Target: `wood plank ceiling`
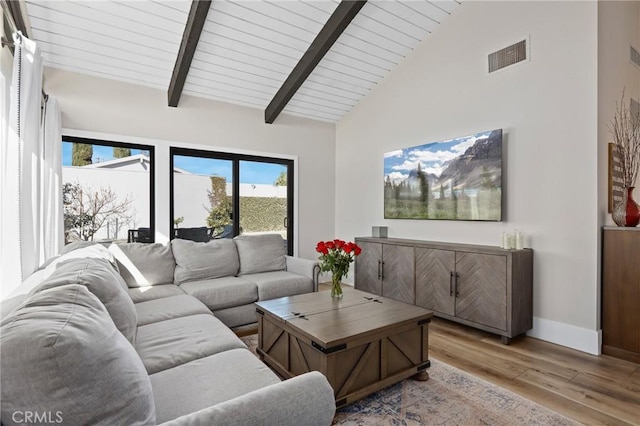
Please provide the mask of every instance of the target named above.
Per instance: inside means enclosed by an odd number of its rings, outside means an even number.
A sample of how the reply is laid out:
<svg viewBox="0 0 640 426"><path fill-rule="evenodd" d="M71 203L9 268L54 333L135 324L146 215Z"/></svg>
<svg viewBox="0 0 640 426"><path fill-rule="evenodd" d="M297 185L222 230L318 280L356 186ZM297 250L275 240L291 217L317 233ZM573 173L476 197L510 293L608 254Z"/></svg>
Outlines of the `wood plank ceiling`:
<svg viewBox="0 0 640 426"><path fill-rule="evenodd" d="M100 0L61 1L57 0L27 0L27 9L33 37L42 48L47 66L168 90L191 6L191 1L161 0L124 1ZM340 1L326 0L305 0L237 1L213 0L211 5L181 93L262 109L267 107L337 7ZM391 72L393 68L446 19L460 3L455 0L434 1L418 0L369 0L361 9L283 109L284 113L336 123Z"/></svg>

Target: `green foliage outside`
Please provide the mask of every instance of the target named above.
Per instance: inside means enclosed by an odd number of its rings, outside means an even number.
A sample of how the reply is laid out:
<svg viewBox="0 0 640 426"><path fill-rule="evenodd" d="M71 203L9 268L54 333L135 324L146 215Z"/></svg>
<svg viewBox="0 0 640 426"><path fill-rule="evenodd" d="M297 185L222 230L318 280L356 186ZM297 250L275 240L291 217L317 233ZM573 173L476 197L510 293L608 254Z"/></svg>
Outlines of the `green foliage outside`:
<svg viewBox="0 0 640 426"><path fill-rule="evenodd" d="M224 177L214 176L210 176L212 188L208 192L208 196L210 204L209 214L206 220L207 226L214 229L214 234L219 234L223 231L224 226L232 223L232 204L231 197L226 194L226 180Z"/></svg>
<svg viewBox="0 0 640 426"><path fill-rule="evenodd" d="M87 165L92 164L93 148L92 144L88 144L72 143L72 166L83 166Z"/></svg>
<svg viewBox="0 0 640 426"><path fill-rule="evenodd" d="M287 176L286 171L282 171L279 175L274 182L274 185L277 186L287 186Z"/></svg>
<svg viewBox="0 0 640 426"><path fill-rule="evenodd" d="M261 197L240 197L240 227L243 233L262 232L278 232L285 229L284 222L287 212L287 198ZM226 179L222 177L212 176L211 180L212 188L207 192L210 204L209 213L206 219L206 225L214 229L214 234L221 234L226 225L232 224L232 198L226 194ZM284 174L285 184L286 186L286 174Z"/></svg>
<svg viewBox="0 0 640 426"><path fill-rule="evenodd" d="M131 156L131 149L129 148L117 147L113 147L113 157L116 158L123 158Z"/></svg>
<svg viewBox="0 0 640 426"><path fill-rule="evenodd" d="M273 232L285 230L284 219L287 215L287 202L286 198L259 197L240 197L240 225L244 233L259 232Z"/></svg>

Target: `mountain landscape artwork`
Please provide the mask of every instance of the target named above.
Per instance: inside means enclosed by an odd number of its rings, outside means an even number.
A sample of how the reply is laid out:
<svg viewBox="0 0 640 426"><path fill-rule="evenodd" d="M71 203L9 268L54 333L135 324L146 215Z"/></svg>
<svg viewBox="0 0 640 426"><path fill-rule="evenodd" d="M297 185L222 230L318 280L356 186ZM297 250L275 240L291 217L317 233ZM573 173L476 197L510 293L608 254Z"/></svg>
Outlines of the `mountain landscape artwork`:
<svg viewBox="0 0 640 426"><path fill-rule="evenodd" d="M502 130L498 129L438 142L434 142L390 152L384 154L384 217L388 219L428 219L490 221L502 221Z"/></svg>

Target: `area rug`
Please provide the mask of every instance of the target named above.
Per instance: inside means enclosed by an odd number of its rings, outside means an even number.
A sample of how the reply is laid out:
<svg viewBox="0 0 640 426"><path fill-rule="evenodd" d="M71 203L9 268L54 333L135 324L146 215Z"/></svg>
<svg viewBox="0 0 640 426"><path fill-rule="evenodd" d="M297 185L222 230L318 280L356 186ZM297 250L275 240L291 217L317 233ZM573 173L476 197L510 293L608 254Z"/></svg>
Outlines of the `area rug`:
<svg viewBox="0 0 640 426"><path fill-rule="evenodd" d="M367 426L390 425L490 425L494 426L533 425L580 425L575 422L536 403L431 357L432 364L428 371L430 378L424 382L408 379L377 392L338 410L333 425ZM253 334L241 338L254 353L257 345L257 335Z"/></svg>

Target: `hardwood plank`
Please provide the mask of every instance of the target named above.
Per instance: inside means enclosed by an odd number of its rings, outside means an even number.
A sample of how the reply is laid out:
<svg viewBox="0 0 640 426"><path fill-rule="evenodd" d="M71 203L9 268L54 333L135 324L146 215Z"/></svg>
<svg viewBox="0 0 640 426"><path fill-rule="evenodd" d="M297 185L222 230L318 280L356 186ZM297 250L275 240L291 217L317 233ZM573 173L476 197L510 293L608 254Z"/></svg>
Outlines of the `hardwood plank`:
<svg viewBox="0 0 640 426"><path fill-rule="evenodd" d="M584 388L599 392L615 398L616 400L636 405L638 408L638 417L640 417L640 384L633 384L630 377L627 381L605 379L589 373L581 373L571 380L571 383L578 385Z"/></svg>
<svg viewBox="0 0 640 426"><path fill-rule="evenodd" d="M514 351L534 356L541 363L551 363L585 372L589 372L604 378L619 379L624 379L630 376L635 369L637 364L604 355L600 356L595 356L531 338L525 338L516 345L510 345Z"/></svg>
<svg viewBox="0 0 640 426"><path fill-rule="evenodd" d="M528 369L519 365L511 360L494 356L494 354L484 351L480 351L472 345L467 345L460 341L435 334L430 335L430 353L437 355L436 348L472 359L474 363L481 365L484 371L498 373L510 378L515 378L525 373Z"/></svg>
<svg viewBox="0 0 640 426"><path fill-rule="evenodd" d="M620 424L619 420L606 414L578 404L559 395L504 375L500 371L487 369L473 361L468 361L458 356L455 351L444 350L430 342L430 356L467 372L520 395L568 417L585 424Z"/></svg>
<svg viewBox="0 0 640 426"><path fill-rule="evenodd" d="M606 356L594 356L529 337L515 338L510 346L501 345L499 336L434 317L430 325L429 348L430 356L518 394L577 421L588 425L603 424L611 425L640 424L640 408L635 393L640 382L640 365ZM517 375L516 371L526 369L523 374Z"/></svg>
<svg viewBox="0 0 640 426"><path fill-rule="evenodd" d="M566 380L571 380L579 374L579 371L566 365L558 365L554 363L547 363L541 362L534 354L514 350L513 345L493 345L482 340L478 343L473 337L461 334L455 334L451 338L456 344L464 346L475 352L478 350L478 344L484 350L491 353L492 357L501 362L506 362L513 363L522 368L537 370L561 377ZM437 323L434 328L438 327Z"/></svg>
<svg viewBox="0 0 640 426"><path fill-rule="evenodd" d="M630 404L624 401L620 401L615 398L601 392L572 383L561 380L555 377L534 371L528 371L517 379L519 380L544 389L552 393L558 394L581 405L585 405L586 402L592 408L603 413L611 411L610 415L620 420L632 424L640 422L640 407L636 404Z"/></svg>

